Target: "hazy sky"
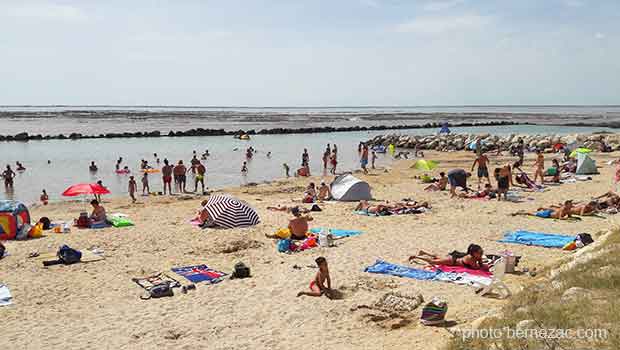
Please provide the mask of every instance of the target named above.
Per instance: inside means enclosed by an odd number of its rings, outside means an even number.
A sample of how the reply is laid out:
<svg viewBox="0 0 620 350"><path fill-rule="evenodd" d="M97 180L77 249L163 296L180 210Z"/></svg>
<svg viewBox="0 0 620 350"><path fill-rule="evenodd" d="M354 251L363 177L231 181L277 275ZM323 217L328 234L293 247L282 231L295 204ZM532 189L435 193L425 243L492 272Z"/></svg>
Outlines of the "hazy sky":
<svg viewBox="0 0 620 350"><path fill-rule="evenodd" d="M525 104L620 104L620 0L437 0L262 0L172 0L168 1L106 0L54 1L0 0L0 104L244 105L261 106Z"/></svg>

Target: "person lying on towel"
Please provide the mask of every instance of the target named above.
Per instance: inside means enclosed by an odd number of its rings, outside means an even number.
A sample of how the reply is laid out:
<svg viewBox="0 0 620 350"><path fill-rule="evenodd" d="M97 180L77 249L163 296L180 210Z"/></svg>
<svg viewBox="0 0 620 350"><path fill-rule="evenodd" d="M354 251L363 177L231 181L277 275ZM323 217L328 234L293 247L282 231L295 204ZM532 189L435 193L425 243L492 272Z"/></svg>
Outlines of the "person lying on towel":
<svg viewBox="0 0 620 350"><path fill-rule="evenodd" d="M533 212L520 211L512 214L514 216L520 215L529 216L533 216L541 218L550 218L563 220L572 218L573 212L573 205L571 200L567 200L562 207L558 208L553 207L546 208L542 207Z"/></svg>
<svg viewBox="0 0 620 350"><path fill-rule="evenodd" d="M291 208L291 212L294 216L289 222L288 228L279 230L274 234L265 234L266 238L279 239L288 239L301 240L305 239L308 235L309 230L309 226L308 222L314 219L309 215L302 215L298 207Z"/></svg>
<svg viewBox="0 0 620 350"><path fill-rule="evenodd" d="M471 269L488 271L490 267L482 262L483 255L483 250L478 244L469 244L466 254L455 250L444 257L421 250L415 255L409 257L409 261L412 262L416 260L420 260L434 266L438 266L442 265L447 266L460 266Z"/></svg>

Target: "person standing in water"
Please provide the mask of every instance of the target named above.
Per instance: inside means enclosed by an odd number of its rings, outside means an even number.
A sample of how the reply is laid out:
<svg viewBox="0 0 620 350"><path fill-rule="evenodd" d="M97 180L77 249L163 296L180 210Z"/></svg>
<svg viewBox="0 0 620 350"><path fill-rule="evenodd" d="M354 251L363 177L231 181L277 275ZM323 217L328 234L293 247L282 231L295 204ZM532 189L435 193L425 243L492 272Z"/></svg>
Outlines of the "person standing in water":
<svg viewBox="0 0 620 350"><path fill-rule="evenodd" d="M5 187L9 188L13 188L14 184L14 178L16 174L15 173L7 163L6 170L2 173L2 177L4 178Z"/></svg>
<svg viewBox="0 0 620 350"><path fill-rule="evenodd" d="M195 187L194 192L197 192L198 187L198 183L200 183L202 188L202 192L204 193L205 191L205 184L204 180L205 178L206 168L199 160L196 166L196 168Z"/></svg>
<svg viewBox="0 0 620 350"><path fill-rule="evenodd" d="M376 154L377 153L373 150L371 154L371 167L372 169L376 169L375 166L375 162L377 158Z"/></svg>
<svg viewBox="0 0 620 350"><path fill-rule="evenodd" d="M337 166L337 151L335 146L334 145L334 149L331 155L330 160L331 166L330 173L333 175L335 175Z"/></svg>
<svg viewBox="0 0 620 350"><path fill-rule="evenodd" d="M290 176L290 168L287 163L283 163L283 169L284 167L286 177L289 178Z"/></svg>
<svg viewBox="0 0 620 350"><path fill-rule="evenodd" d="M43 205L47 205L49 200L49 197L45 189L44 190L43 188L42 193L40 197L40 200Z"/></svg>
<svg viewBox="0 0 620 350"><path fill-rule="evenodd" d="M92 172L97 172L98 168L93 160L92 162L91 160L91 163L89 167L89 171Z"/></svg>
<svg viewBox="0 0 620 350"><path fill-rule="evenodd" d="M175 181L177 188L180 193L185 193L186 191L186 174L187 170L185 166L184 165L182 160L179 160L178 164L173 168L173 172Z"/></svg>
<svg viewBox="0 0 620 350"><path fill-rule="evenodd" d="M166 188L168 188L168 192L171 196L172 195L172 191L171 187L172 177L173 168L169 163L168 159L164 159L164 165L162 168L163 191L164 194L166 194Z"/></svg>
<svg viewBox="0 0 620 350"><path fill-rule="evenodd" d="M302 167L309 166L309 155L307 149L304 149L303 153L302 154L302 160L301 165Z"/></svg>
<svg viewBox="0 0 620 350"><path fill-rule="evenodd" d="M141 181L142 183L142 195L145 196L145 195L148 196L150 192L149 184L148 179L148 172L145 171L143 174Z"/></svg>

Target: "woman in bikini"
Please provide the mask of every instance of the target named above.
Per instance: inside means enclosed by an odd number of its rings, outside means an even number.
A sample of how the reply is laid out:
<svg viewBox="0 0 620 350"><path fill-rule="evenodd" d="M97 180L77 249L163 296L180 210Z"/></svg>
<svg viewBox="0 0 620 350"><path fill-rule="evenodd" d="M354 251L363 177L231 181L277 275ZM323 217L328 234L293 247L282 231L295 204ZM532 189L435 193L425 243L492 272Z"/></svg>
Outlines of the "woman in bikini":
<svg viewBox="0 0 620 350"><path fill-rule="evenodd" d="M483 250L478 244L470 244L467 249L467 253L463 253L456 251L451 252L447 256L443 257L420 250L417 255L409 257L409 261L421 260L431 265L437 266L441 265L450 266L460 266L476 270L488 270L490 267L482 262Z"/></svg>

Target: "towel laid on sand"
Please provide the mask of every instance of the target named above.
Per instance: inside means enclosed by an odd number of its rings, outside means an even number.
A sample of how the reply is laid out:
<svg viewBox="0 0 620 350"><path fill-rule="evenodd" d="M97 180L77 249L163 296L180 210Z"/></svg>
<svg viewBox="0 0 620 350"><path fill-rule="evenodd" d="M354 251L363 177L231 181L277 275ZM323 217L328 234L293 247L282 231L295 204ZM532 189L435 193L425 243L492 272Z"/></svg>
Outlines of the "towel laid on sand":
<svg viewBox="0 0 620 350"><path fill-rule="evenodd" d="M472 275L484 277L491 277L492 273L488 271L471 269L461 266L450 266L442 265L437 267L437 270L439 270L446 273L466 273Z"/></svg>
<svg viewBox="0 0 620 350"><path fill-rule="evenodd" d="M405 266L393 264L381 260L377 260L374 264L365 268L365 272L391 275L399 277L404 277L416 279L421 280L432 280L441 272L437 271L431 271L413 268Z"/></svg>
<svg viewBox="0 0 620 350"><path fill-rule="evenodd" d="M5 284L0 283L0 307L3 306L11 305L12 303L12 296L8 287L9 286L3 285Z"/></svg>
<svg viewBox="0 0 620 350"><path fill-rule="evenodd" d="M190 282L195 283L203 282L205 281L209 283L216 283L220 282L223 277L228 274L218 271L214 270L210 268L206 265L202 264L203 265L199 265L180 267L172 268L171 271L188 279Z"/></svg>
<svg viewBox="0 0 620 350"><path fill-rule="evenodd" d="M503 239L499 240L499 242L539 246L551 248L561 248L575 240L575 236L534 232L522 230L517 230L519 231L506 232Z"/></svg>
<svg viewBox="0 0 620 350"><path fill-rule="evenodd" d="M357 236L363 233L362 231L354 230L348 230L336 229L328 228L329 232L336 237L346 237ZM313 228L309 231L314 234L318 234L323 230L326 228Z"/></svg>

